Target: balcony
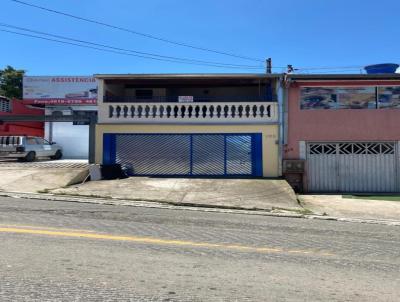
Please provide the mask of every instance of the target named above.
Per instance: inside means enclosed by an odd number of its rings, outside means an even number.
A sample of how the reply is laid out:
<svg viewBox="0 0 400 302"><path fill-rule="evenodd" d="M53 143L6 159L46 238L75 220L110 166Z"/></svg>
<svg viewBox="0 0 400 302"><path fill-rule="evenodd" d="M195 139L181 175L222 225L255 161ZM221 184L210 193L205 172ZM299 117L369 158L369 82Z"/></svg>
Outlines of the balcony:
<svg viewBox="0 0 400 302"><path fill-rule="evenodd" d="M210 101L204 102L183 103L142 101L130 103L122 102L114 102L104 103L99 106L99 123L123 123L127 124L132 123L206 123L212 124L217 123L276 123L278 120L278 106L277 102L257 101L211 102Z"/></svg>

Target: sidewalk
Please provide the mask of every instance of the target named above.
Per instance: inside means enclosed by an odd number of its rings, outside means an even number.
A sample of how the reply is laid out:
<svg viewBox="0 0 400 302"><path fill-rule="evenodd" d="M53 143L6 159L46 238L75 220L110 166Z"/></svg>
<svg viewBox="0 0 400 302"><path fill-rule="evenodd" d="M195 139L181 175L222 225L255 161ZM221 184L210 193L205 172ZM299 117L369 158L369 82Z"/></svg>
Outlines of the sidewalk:
<svg viewBox="0 0 400 302"><path fill-rule="evenodd" d="M375 219L376 220L400 220L400 201L395 201L377 200L344 198L340 195L300 195L298 197L301 203L305 208L310 210L317 214L324 214L331 216L346 218Z"/></svg>
<svg viewBox="0 0 400 302"><path fill-rule="evenodd" d="M296 196L292 189L285 180L257 179L194 179L172 178L132 177L127 179L115 180L92 181L81 185L76 185L65 188L50 190L54 194L60 194L108 198L116 198L137 201L149 201L179 205L188 205L208 207L216 207L236 209L255 210L264 210L269 211L277 209L281 209L295 211L303 211L304 209L298 204Z"/></svg>
<svg viewBox="0 0 400 302"><path fill-rule="evenodd" d="M297 196L285 180L273 179L203 179L138 177L116 180L89 181L83 184L72 185L76 183L81 183L87 175L87 168L79 166L71 166L65 163L54 164L50 167L45 163L37 163L33 165L0 165L0 191L6 192L35 193L50 193L54 196L87 197L92 199L113 200L123 200L124 205L135 204L142 202L175 206L181 206L215 208L237 210L259 210L264 212L277 213L291 212L297 215L316 216L327 219L334 218L343 219L395 221L400 223L400 201L396 201L344 198L340 195L301 195Z"/></svg>

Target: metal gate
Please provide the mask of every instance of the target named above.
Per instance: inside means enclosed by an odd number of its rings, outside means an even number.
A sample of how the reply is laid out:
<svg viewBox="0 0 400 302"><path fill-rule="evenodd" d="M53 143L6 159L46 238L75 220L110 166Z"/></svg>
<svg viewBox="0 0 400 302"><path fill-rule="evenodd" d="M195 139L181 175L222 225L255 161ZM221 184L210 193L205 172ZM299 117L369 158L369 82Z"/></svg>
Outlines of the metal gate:
<svg viewBox="0 0 400 302"><path fill-rule="evenodd" d="M262 176L262 153L261 134L104 134L103 164L119 163L130 175L145 176L214 176L218 177Z"/></svg>
<svg viewBox="0 0 400 302"><path fill-rule="evenodd" d="M307 161L308 165L307 169L308 191L313 192L394 192L398 191L398 180L397 147L395 142L338 142L336 143L309 143L307 146Z"/></svg>

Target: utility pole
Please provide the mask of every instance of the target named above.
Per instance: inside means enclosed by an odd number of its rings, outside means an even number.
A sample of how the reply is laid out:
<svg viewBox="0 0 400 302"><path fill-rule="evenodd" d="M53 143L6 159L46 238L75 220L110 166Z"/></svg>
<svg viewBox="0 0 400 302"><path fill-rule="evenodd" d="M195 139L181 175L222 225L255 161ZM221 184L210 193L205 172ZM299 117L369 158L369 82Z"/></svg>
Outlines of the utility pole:
<svg viewBox="0 0 400 302"><path fill-rule="evenodd" d="M266 59L266 72L267 74L271 74L272 72L272 60L273 59L270 58Z"/></svg>

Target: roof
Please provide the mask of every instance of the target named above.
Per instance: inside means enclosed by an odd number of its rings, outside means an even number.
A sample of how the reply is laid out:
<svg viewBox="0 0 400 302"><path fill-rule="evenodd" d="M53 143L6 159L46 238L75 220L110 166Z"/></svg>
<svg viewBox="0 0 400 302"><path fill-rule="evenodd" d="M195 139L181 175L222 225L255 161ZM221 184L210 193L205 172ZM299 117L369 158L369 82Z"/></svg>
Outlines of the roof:
<svg viewBox="0 0 400 302"><path fill-rule="evenodd" d="M230 73L226 74L222 73L218 73L208 74L204 73L189 74L181 73L179 74L95 74L94 77L98 79L144 79L148 80L171 79L259 79L274 78L278 78L282 76L282 74L265 74L260 73L256 74L244 73Z"/></svg>
<svg viewBox="0 0 400 302"><path fill-rule="evenodd" d="M271 74L261 73L251 74L253 73L198 73L190 74L181 73L177 74L95 74L94 77L98 79L119 80L171 80L188 79L194 80L219 79L223 80L246 79L250 80L253 79L277 79L283 76L283 74L275 73ZM400 80L400 74L396 73L390 74L296 74L286 74L288 79L297 80L311 80L315 81L324 80Z"/></svg>
<svg viewBox="0 0 400 302"><path fill-rule="evenodd" d="M311 80L315 81L324 80L400 80L400 74L393 73L391 74L287 74L287 79L298 80Z"/></svg>

